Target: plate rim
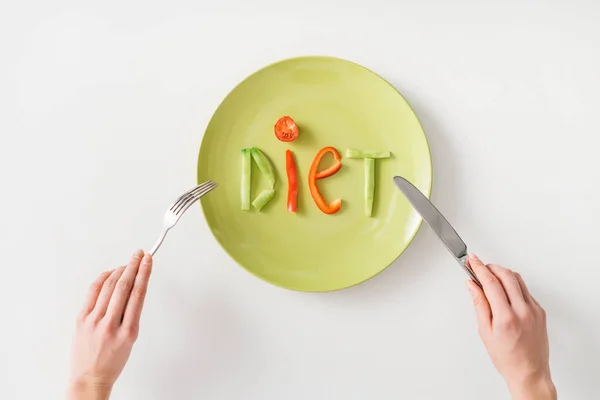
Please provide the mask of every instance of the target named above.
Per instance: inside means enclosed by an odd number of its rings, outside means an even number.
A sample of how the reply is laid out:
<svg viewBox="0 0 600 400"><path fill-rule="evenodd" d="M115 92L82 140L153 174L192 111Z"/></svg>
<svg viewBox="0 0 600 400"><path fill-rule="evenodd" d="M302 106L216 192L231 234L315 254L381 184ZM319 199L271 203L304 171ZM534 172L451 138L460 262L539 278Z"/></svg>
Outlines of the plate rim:
<svg viewBox="0 0 600 400"><path fill-rule="evenodd" d="M433 187L434 172L433 160L430 143L425 130L416 112L410 103L399 90L386 79L371 69L350 60L338 57L325 55L301 55L299 56L291 57L272 62L256 70L237 83L223 98L213 112L204 129L198 153L196 165L196 181L200 185L200 156L205 139L206 131L211 124L217 111L228 97L243 83L253 76L267 69L279 64L301 59L328 59L348 63L370 72L377 78L381 80L396 92L405 102L415 117L420 128L423 133L429 157L430 174L429 179L429 184L427 188L427 193L422 193L430 200ZM386 270L396 262L402 256L412 243L423 225L423 218L419 216L419 222L416 228L408 240L406 245L392 261L378 272L362 280L355 283L337 288L324 290L310 290L295 288L283 285L277 282L259 275L245 266L234 257L227 249L215 234L213 229L207 221L206 211L203 200L201 197L200 205L206 223L213 237L217 242L223 251L241 268L260 280L280 288L296 292L305 293L326 293L335 292L351 288L371 280Z"/></svg>

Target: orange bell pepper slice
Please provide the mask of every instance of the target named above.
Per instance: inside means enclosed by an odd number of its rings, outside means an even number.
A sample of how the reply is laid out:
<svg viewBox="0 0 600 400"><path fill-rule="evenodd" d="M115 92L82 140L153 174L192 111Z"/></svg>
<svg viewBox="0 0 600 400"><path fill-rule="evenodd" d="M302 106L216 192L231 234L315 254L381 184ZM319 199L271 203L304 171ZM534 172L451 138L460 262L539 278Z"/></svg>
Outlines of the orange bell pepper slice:
<svg viewBox="0 0 600 400"><path fill-rule="evenodd" d="M320 192L316 182L319 179L323 179L336 173L342 166L340 153L335 148L331 147L325 147L318 152L311 166L308 179L309 181L309 187L311 195L317 206L324 214L334 214L340 210L342 201L339 199L334 200L331 204L327 204L326 201ZM331 166L321 171L318 171L318 167L321 160L327 153L332 153L334 160L334 164Z"/></svg>
<svg viewBox="0 0 600 400"><path fill-rule="evenodd" d="M330 152L331 152L334 158L334 164L330 167L316 173L315 178L318 179L323 179L328 177L336 173L342 166L341 161L341 157L339 153L335 148L331 147L326 147L320 151L313 162L313 167L315 162L316 162L315 168L317 168L323 156Z"/></svg>

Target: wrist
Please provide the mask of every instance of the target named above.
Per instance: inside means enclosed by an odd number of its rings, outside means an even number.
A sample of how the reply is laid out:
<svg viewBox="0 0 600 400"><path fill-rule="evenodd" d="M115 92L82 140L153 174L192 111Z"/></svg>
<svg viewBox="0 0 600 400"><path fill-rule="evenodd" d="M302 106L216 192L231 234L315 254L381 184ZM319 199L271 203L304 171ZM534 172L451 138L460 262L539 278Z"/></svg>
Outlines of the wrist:
<svg viewBox="0 0 600 400"><path fill-rule="evenodd" d="M542 376L528 379L516 384L508 385L513 400L557 400L557 392L549 374Z"/></svg>
<svg viewBox="0 0 600 400"><path fill-rule="evenodd" d="M106 384L87 378L79 378L72 381L69 386L67 400L108 400L112 389L112 385Z"/></svg>

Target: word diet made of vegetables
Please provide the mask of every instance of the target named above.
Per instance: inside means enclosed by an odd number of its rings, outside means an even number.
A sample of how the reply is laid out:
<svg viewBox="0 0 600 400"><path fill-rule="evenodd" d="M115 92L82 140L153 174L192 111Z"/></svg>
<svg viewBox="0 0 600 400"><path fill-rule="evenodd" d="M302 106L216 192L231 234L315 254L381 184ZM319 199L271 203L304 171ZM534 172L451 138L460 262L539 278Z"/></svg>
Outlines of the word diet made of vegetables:
<svg viewBox="0 0 600 400"><path fill-rule="evenodd" d="M271 162L260 149L254 147L241 150L242 159L241 164L241 210L250 210L250 204L259 211L274 197L275 176ZM316 205L324 214L336 214L342 207L342 199L336 199L330 203L325 200L318 187L317 181L331 176L338 172L342 166L341 157L338 151L333 147L325 147L318 152L311 165L308 178L309 190ZM364 197L365 203L364 210L366 217L371 217L375 192L375 159L390 158L390 151L375 151L369 150L347 149L345 154L347 158L364 160ZM287 208L289 212L296 212L297 206L298 184L296 166L292 150L286 150L286 171L288 186ZM283 142L291 142L299 136L299 128L291 117L286 116L279 119L274 127L276 138ZM250 203L252 164L253 159L261 173L267 180L270 188L263 191ZM321 160L328 153L332 153L334 160L333 165L320 171L318 169Z"/></svg>

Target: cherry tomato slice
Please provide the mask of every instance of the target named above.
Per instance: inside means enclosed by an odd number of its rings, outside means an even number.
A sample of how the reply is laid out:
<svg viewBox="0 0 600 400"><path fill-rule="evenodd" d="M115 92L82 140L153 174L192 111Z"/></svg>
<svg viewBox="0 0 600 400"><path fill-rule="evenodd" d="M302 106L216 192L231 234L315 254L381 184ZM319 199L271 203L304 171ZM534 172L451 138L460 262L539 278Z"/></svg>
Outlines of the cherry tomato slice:
<svg viewBox="0 0 600 400"><path fill-rule="evenodd" d="M277 139L283 142L292 142L298 137L299 131L298 127L295 122L292 118L288 116L284 116L277 121L274 127L274 131Z"/></svg>

